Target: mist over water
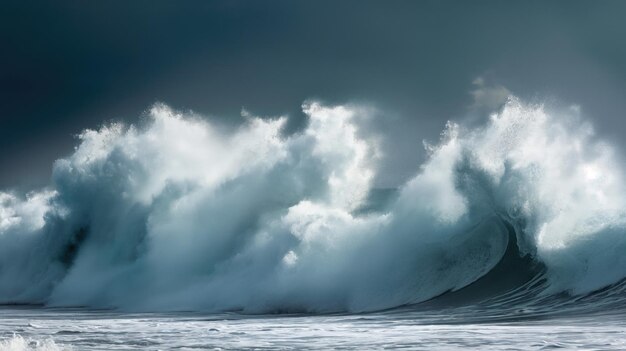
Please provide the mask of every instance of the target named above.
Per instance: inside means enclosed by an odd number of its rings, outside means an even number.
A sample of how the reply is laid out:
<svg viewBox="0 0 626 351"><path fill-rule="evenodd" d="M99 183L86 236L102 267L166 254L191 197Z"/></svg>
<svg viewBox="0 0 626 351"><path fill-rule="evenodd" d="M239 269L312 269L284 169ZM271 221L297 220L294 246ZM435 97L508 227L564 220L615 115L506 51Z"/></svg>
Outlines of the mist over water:
<svg viewBox="0 0 626 351"><path fill-rule="evenodd" d="M356 105L326 106L313 102L302 105L309 122L302 132L284 136L286 117L268 119L249 116L246 124L234 130L221 127L198 116L177 112L160 103L151 109L149 119L140 126L113 124L82 132L74 153L55 162L50 187L25 194L0 191L0 302L121 309L125 311L175 311L310 312L314 313L376 311L421 302L462 289L499 270L505 260L525 258L506 276L527 274L529 278L509 287L518 301L538 301L562 293L580 297L611 285L621 292L620 282L626 275L626 200L622 170L614 149L594 135L592 127L573 109L550 109L512 97L478 127L448 122L438 142L426 145L429 157L412 178L396 189L380 190L373 185L383 155L375 137L361 131L360 123L369 111ZM492 297L489 285L479 293Z"/></svg>

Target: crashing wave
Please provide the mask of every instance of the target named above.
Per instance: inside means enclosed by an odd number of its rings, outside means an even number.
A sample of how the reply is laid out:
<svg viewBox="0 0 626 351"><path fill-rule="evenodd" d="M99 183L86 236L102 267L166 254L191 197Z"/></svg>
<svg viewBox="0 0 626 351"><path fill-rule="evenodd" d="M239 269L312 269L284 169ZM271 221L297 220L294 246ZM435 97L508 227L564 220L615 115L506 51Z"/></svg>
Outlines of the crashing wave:
<svg viewBox="0 0 626 351"><path fill-rule="evenodd" d="M329 107L314 103L302 106L310 121L302 132L288 136L281 135L286 119L249 118L245 126L229 132L195 116L181 114L159 104L151 110L149 123L141 127L115 124L83 132L74 154L55 162L51 188L27 194L0 193L0 303L43 303L55 306L84 306L141 310L240 310L245 312L292 311L326 312L379 310L419 302L466 287L502 267L514 244L516 255L528 258L509 267L508 275L529 275L520 285L541 274L543 294L584 294L618 282L626 276L626 208L622 171L611 146L594 139L592 128L575 116L547 112L543 106L526 104L513 97L481 127L467 128L449 122L438 145L427 145L429 156L415 176L396 190L389 200L364 212L373 198L378 155L376 142L359 133L360 108L343 106ZM542 268L520 274L520 262Z"/></svg>

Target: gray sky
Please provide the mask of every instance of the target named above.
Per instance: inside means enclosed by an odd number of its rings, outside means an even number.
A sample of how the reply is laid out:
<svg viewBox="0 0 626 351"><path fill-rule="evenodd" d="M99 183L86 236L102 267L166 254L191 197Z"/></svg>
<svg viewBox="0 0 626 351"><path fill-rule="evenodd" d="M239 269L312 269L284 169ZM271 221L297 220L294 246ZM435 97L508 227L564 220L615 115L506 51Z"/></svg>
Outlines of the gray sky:
<svg viewBox="0 0 626 351"><path fill-rule="evenodd" d="M331 103L358 102L376 106L381 113L370 126L388 137L385 147L388 155L383 184L390 185L414 171L422 159L422 138L436 140L447 119L459 119L471 113L475 78L483 77L488 87L503 87L526 99L548 99L581 106L584 115L593 121L599 134L625 147L621 140L626 128L626 1L185 1L28 2L8 0L1 3L0 8L0 189L46 185L53 160L70 153L75 142L74 134L112 120L135 121L153 102L162 101L177 109L188 109L229 122L239 123L241 107L260 115L290 114L294 130L302 119L300 104L308 98Z"/></svg>

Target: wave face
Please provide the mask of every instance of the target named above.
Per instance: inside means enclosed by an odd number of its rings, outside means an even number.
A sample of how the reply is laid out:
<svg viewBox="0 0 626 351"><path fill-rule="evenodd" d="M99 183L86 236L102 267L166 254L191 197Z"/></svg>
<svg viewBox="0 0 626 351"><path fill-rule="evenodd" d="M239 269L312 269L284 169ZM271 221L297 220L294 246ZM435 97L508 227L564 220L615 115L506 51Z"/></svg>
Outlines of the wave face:
<svg viewBox="0 0 626 351"><path fill-rule="evenodd" d="M80 134L80 142L71 156L56 161L50 188L28 194L0 193L0 303L42 303L53 306L84 306L133 310L237 310L250 313L305 311L311 312L372 311L421 302L440 296L463 296L471 299L516 296L515 290L537 299L562 293L584 295L621 281L626 275L626 199L620 165L610 146L594 139L592 127L567 113L549 113L540 105L526 104L513 97L481 127L467 128L449 122L438 145L427 145L429 156L415 176L373 207L378 189L372 189L379 157L376 141L362 136L358 129L362 109L344 106L328 107L313 102L302 106L310 121L302 132L286 137L280 133L287 119L248 118L247 124L235 130L225 130L197 117L182 115L161 104L154 107L146 124L139 127L114 124Z"/></svg>

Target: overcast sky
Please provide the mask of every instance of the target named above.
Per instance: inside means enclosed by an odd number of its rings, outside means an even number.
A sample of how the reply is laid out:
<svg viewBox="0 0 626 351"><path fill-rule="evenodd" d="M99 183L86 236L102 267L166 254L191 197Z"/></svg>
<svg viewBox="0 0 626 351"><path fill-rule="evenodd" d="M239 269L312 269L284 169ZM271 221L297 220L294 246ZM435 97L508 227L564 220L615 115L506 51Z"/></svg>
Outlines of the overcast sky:
<svg viewBox="0 0 626 351"><path fill-rule="evenodd" d="M53 161L71 152L77 132L113 120L134 121L157 100L178 109L194 111L230 123L239 123L242 106L256 115L290 115L294 129L302 118L300 106L305 99L317 99L330 103L365 103L381 111L371 126L386 136L388 185L414 171L420 163L422 138L436 140L447 119L461 119L472 113L476 89L493 93L482 100L486 104L501 91L508 91L527 99L547 99L581 106L584 116L592 120L599 134L619 144L626 129L626 1L203 1L57 1L51 2L3 1L0 7L0 189L46 185Z"/></svg>

